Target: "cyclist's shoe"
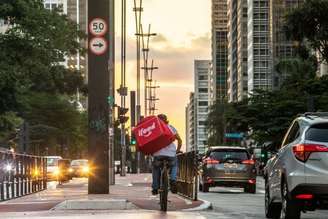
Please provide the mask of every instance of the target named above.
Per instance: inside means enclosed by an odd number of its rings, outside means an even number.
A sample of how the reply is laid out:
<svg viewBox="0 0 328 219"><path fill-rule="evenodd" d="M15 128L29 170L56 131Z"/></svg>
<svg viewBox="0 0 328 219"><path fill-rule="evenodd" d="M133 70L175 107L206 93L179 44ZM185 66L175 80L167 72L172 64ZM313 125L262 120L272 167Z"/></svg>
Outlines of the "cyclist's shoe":
<svg viewBox="0 0 328 219"><path fill-rule="evenodd" d="M152 191L152 195L157 195L158 194L158 190L157 189L153 189Z"/></svg>
<svg viewBox="0 0 328 219"><path fill-rule="evenodd" d="M177 182L173 180L171 180L170 183L170 188L172 193L175 194L177 193Z"/></svg>

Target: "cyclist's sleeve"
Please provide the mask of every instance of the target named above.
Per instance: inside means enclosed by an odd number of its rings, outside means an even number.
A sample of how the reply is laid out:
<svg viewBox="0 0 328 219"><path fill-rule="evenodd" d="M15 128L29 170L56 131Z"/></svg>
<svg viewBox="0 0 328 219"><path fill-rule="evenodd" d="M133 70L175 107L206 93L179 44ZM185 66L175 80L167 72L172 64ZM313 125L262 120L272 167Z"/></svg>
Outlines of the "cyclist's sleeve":
<svg viewBox="0 0 328 219"><path fill-rule="evenodd" d="M177 130L171 125L169 125L169 127L173 134L176 135L177 134Z"/></svg>

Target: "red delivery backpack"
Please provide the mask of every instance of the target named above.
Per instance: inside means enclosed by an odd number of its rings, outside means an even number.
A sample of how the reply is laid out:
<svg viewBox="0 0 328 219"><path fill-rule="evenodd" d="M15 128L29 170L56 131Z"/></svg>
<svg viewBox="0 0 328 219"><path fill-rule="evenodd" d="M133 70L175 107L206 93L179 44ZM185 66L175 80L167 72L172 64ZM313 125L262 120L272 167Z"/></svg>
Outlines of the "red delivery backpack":
<svg viewBox="0 0 328 219"><path fill-rule="evenodd" d="M170 129L166 123L161 120L156 116L149 116L144 119L133 129L133 133L135 137L137 142L138 150L142 152L147 155L152 154L169 145L175 140L175 136Z"/></svg>

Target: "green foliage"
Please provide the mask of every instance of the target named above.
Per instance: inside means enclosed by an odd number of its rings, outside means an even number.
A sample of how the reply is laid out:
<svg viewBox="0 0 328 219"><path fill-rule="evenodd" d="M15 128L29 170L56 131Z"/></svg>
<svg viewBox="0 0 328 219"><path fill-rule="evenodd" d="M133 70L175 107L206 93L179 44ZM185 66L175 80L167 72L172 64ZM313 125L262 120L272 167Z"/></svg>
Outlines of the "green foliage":
<svg viewBox="0 0 328 219"><path fill-rule="evenodd" d="M328 62L328 15L327 13L328 9L328 0L306 0L303 5L296 9L291 13L287 15L286 20L285 30L288 38L296 41L308 43L313 50L320 52L324 61Z"/></svg>
<svg viewBox="0 0 328 219"><path fill-rule="evenodd" d="M78 40L84 38L84 33L78 31L78 26L59 10L50 11L44 8L42 0L2 0L0 4L0 19L4 20L10 25L5 33L0 33L0 141L7 141L9 136L15 136L21 120L27 120L31 125L31 132L32 144L38 144L45 147L56 147L56 145L68 145L76 151L86 146L87 115L79 113L68 100L68 95L74 94L77 89L85 91L85 86L81 72L73 71L64 66L65 57L84 52Z"/></svg>
<svg viewBox="0 0 328 219"><path fill-rule="evenodd" d="M31 142L35 142L42 148L48 147L49 148L58 146L62 147L69 146L73 153L78 153L77 149L81 150L86 149L87 143L87 118L85 113L79 112L76 109L73 104L69 103L68 97L57 95L33 93L27 96L27 102L23 117L30 123L30 134Z"/></svg>

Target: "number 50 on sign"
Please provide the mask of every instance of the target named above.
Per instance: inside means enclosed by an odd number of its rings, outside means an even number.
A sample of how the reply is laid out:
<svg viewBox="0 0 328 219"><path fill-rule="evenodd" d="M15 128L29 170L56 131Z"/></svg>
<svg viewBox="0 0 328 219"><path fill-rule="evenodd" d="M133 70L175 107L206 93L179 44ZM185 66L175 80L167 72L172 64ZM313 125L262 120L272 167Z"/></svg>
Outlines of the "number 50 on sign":
<svg viewBox="0 0 328 219"><path fill-rule="evenodd" d="M89 24L89 30L92 35L97 36L101 36L105 35L108 29L106 21L100 18L94 18Z"/></svg>

